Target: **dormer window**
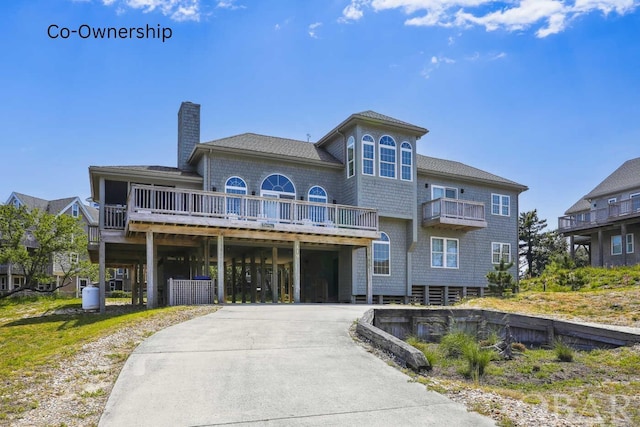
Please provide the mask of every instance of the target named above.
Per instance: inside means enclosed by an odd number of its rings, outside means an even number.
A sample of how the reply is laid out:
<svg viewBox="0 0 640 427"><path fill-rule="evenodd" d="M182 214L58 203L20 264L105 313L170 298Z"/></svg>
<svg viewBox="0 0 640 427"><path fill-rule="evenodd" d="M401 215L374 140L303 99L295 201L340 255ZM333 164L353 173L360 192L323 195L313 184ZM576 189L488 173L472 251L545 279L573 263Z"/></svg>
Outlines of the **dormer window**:
<svg viewBox="0 0 640 427"><path fill-rule="evenodd" d="M79 206L75 202L72 206L72 217L77 218L79 215Z"/></svg>
<svg viewBox="0 0 640 427"><path fill-rule="evenodd" d="M396 144L393 138L385 134L380 140L379 149L379 173L381 177L391 178L396 179Z"/></svg>

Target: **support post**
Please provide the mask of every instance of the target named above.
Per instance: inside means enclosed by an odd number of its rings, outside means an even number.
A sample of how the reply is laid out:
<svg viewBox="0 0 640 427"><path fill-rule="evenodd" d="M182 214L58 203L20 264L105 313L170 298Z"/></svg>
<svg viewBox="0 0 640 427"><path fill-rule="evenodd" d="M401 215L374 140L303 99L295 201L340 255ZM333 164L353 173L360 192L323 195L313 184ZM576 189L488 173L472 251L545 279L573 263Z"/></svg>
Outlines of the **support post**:
<svg viewBox="0 0 640 427"><path fill-rule="evenodd" d="M137 297L137 288L136 284L137 278L137 267L134 263L134 265L132 265L130 269L131 293L131 305L135 305Z"/></svg>
<svg viewBox="0 0 640 427"><path fill-rule="evenodd" d="M570 255L571 259L575 261L575 239L574 235L570 235L572 236L569 236L569 245Z"/></svg>
<svg viewBox="0 0 640 427"><path fill-rule="evenodd" d="M224 266L224 237L221 233L217 238L217 271L218 293L218 304L222 304L225 302L225 298L224 291L225 291L224 284L224 275L225 271Z"/></svg>
<svg viewBox="0 0 640 427"><path fill-rule="evenodd" d="M251 258L251 263L250 267L251 275L251 303L256 303L257 299L257 266L255 256L255 251L252 251Z"/></svg>
<svg viewBox="0 0 640 427"><path fill-rule="evenodd" d="M106 294L105 290L106 272L106 245L103 239L101 237L99 245L99 297L100 313L103 314L106 312Z"/></svg>
<svg viewBox="0 0 640 427"><path fill-rule="evenodd" d="M246 303L246 255L242 253L241 270L241 299L242 303Z"/></svg>
<svg viewBox="0 0 640 427"><path fill-rule="evenodd" d="M604 265L604 250L603 233L602 229L598 229L598 266L603 267Z"/></svg>
<svg viewBox="0 0 640 427"><path fill-rule="evenodd" d="M372 247L373 243L369 243L366 247L366 294L367 304L373 304L373 252Z"/></svg>
<svg viewBox="0 0 640 427"><path fill-rule="evenodd" d="M622 265L625 266L627 265L627 249L626 240L627 228L625 223L621 224L621 232L622 254L621 252L622 258Z"/></svg>
<svg viewBox="0 0 640 427"><path fill-rule="evenodd" d="M278 303L278 289L279 285L278 263L277 259L278 257L278 251L277 247L272 247L272 275L271 279L272 295L272 300L273 304Z"/></svg>
<svg viewBox="0 0 640 427"><path fill-rule="evenodd" d="M265 259L264 252L260 251L260 288L261 286L260 297L261 303L266 303L266 290Z"/></svg>
<svg viewBox="0 0 640 427"><path fill-rule="evenodd" d="M297 239L295 242L294 240L293 255L293 283L294 291L293 289L294 297L294 303L300 303L300 243Z"/></svg>
<svg viewBox="0 0 640 427"><path fill-rule="evenodd" d="M144 265L142 261L142 259L140 259L138 263L138 271L139 269L138 281L137 286L138 284L138 305L142 306L144 303L144 292L143 288L145 277Z"/></svg>
<svg viewBox="0 0 640 427"><path fill-rule="evenodd" d="M237 281L236 259L232 257L232 268L231 272L232 290L232 294L231 299L234 304L236 303Z"/></svg>
<svg viewBox="0 0 640 427"><path fill-rule="evenodd" d="M147 308L151 309L157 307L156 282L156 249L154 241L154 236L152 231L146 231L146 254L147 276Z"/></svg>

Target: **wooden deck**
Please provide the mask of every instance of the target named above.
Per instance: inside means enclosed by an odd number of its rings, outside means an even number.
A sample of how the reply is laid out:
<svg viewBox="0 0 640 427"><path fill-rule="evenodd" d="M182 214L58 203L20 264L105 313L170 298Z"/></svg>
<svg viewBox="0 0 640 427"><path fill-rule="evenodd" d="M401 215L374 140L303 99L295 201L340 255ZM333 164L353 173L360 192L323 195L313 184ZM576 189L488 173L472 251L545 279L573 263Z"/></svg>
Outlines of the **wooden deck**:
<svg viewBox="0 0 640 427"><path fill-rule="evenodd" d="M425 227L433 227L462 230L471 230L488 227L485 218L485 205L480 202L466 201L457 199L441 198L423 203L422 208L423 215L422 224Z"/></svg>
<svg viewBox="0 0 640 427"><path fill-rule="evenodd" d="M569 233L583 231L610 225L629 220L640 220L640 198L634 198L632 199L627 199L612 203L605 207L575 214L563 216L558 218L558 231L562 233Z"/></svg>

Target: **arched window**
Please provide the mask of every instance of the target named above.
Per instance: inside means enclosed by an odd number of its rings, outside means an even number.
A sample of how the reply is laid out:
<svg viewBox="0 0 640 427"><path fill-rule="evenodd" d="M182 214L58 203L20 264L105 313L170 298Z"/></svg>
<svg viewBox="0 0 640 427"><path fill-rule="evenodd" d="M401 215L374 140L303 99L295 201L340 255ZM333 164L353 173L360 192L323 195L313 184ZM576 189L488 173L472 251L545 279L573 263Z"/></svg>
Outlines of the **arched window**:
<svg viewBox="0 0 640 427"><path fill-rule="evenodd" d="M373 242L373 274L375 275L390 276L390 241L389 237L386 233L382 232L380 240Z"/></svg>
<svg viewBox="0 0 640 427"><path fill-rule="evenodd" d="M355 172L355 139L351 135L347 142L347 178L354 176Z"/></svg>
<svg viewBox="0 0 640 427"><path fill-rule="evenodd" d="M315 186L311 187L308 193L308 199L310 202L327 203L327 194L325 190L321 187L319 186Z"/></svg>
<svg viewBox="0 0 640 427"><path fill-rule="evenodd" d="M296 193L295 188L290 179L283 175L279 174L271 174L262 182L260 196L271 199L287 199L291 200L296 198ZM267 219L285 222L289 222L294 220L293 215L292 202L280 202L276 200L265 200L262 204L262 215Z"/></svg>
<svg viewBox="0 0 640 427"><path fill-rule="evenodd" d="M401 145L401 179L407 181L412 181L413 176L412 169L412 145L408 142L403 142Z"/></svg>
<svg viewBox="0 0 640 427"><path fill-rule="evenodd" d="M374 169L375 155L375 141L372 136L367 134L363 136L362 141L362 174L367 175L374 175L375 173Z"/></svg>
<svg viewBox="0 0 640 427"><path fill-rule="evenodd" d="M261 186L261 195L264 195L264 193L277 193L286 197L283 198L292 198L285 196L291 195L295 199L295 188L293 184L290 179L283 175L279 174L273 174L265 178Z"/></svg>
<svg viewBox="0 0 640 427"><path fill-rule="evenodd" d="M309 219L314 223L325 223L327 216L327 208L324 206L311 205L308 210L309 214ZM308 195L308 201L316 203L327 203L327 194L323 187L318 186L314 186L309 189Z"/></svg>
<svg viewBox="0 0 640 427"><path fill-rule="evenodd" d="M379 150L379 173L381 177L394 178L396 177L396 143L392 137L385 135L380 139Z"/></svg>
<svg viewBox="0 0 640 427"><path fill-rule="evenodd" d="M247 193L247 187L245 182L241 177L233 176L228 179L225 184L225 193L233 194L246 195ZM242 215L243 199L239 197L227 197L227 214Z"/></svg>

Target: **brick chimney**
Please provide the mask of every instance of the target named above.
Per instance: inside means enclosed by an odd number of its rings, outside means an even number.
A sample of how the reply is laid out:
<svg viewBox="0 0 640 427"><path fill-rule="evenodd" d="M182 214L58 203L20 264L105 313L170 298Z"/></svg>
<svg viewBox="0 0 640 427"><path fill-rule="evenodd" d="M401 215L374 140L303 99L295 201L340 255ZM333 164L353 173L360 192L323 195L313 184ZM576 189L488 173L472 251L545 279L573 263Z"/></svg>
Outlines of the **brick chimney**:
<svg viewBox="0 0 640 427"><path fill-rule="evenodd" d="M195 167L188 164L188 159L195 146L200 142L200 105L190 102L182 102L178 114L178 134L177 167L182 170L194 171Z"/></svg>

